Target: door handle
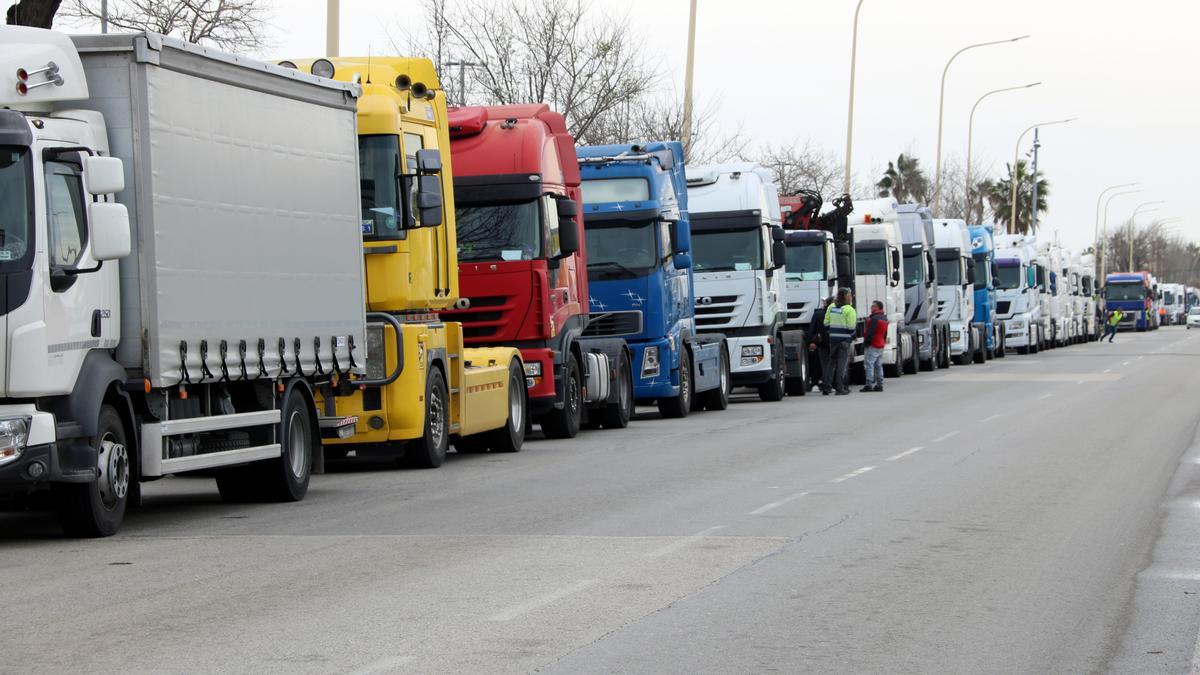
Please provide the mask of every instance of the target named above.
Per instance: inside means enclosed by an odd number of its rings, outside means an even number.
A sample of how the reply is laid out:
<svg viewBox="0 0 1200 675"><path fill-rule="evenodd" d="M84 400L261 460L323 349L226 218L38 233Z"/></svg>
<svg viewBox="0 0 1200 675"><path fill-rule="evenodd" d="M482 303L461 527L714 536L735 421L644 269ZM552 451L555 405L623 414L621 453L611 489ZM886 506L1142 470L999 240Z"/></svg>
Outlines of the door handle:
<svg viewBox="0 0 1200 675"><path fill-rule="evenodd" d="M101 321L102 317L102 313L100 309L97 309L93 311L91 322L91 336L96 338L100 337L102 330Z"/></svg>

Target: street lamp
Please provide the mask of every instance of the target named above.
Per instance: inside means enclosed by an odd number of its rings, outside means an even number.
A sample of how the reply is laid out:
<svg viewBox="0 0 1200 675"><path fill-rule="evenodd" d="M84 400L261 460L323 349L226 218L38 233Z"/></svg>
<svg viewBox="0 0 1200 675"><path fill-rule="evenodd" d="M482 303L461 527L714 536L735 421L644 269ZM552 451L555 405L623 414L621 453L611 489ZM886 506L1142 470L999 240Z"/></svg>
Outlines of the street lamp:
<svg viewBox="0 0 1200 675"><path fill-rule="evenodd" d="M847 121L847 131L845 161L843 189L843 194L849 194L851 189L851 160L855 81L858 23L860 10L864 0L858 0L855 11L853 26L851 62L849 84L849 97Z"/></svg>
<svg viewBox="0 0 1200 675"><path fill-rule="evenodd" d="M339 38L340 30L339 26L340 14L340 0L327 0L326 48L326 57L335 57L339 56Z"/></svg>
<svg viewBox="0 0 1200 675"><path fill-rule="evenodd" d="M1019 156L1019 151L1020 145L1024 137L1028 132L1040 127L1067 123L1075 120L1079 118L1069 118L1031 125L1021 132L1014 147L1014 158L1013 163L1010 169L1011 199L1010 225L1015 231L1017 200L1017 173L1016 169ZM1036 204L1032 204L1031 211L1036 208ZM1036 182L1036 174L1032 179Z"/></svg>
<svg viewBox="0 0 1200 675"><path fill-rule="evenodd" d="M1100 278L1104 280L1107 260L1107 216L1109 205L1114 198L1124 195L1137 193L1143 191L1139 188L1137 189L1114 193L1109 196L1105 203L1103 221L1103 233L1100 242L1100 263L1101 265Z"/></svg>
<svg viewBox="0 0 1200 675"><path fill-rule="evenodd" d="M1094 232L1093 241L1098 242L1100 227L1100 208L1101 200L1105 194L1112 190L1129 187L1134 187L1138 185L1137 181L1129 184L1116 185L1110 186L1104 189L1098 196L1096 206L1096 211Z"/></svg>
<svg viewBox="0 0 1200 675"><path fill-rule="evenodd" d="M487 67L487 62L473 62L460 60L458 61L450 61L445 64L448 67L458 67L458 77L459 91L458 104L463 106L467 105L465 98L465 73L467 68Z"/></svg>
<svg viewBox="0 0 1200 675"><path fill-rule="evenodd" d="M682 128L681 139L684 150L685 156L689 153L692 133L693 85L695 33L697 6L697 0L691 0L688 29L688 36L686 62Z"/></svg>
<svg viewBox="0 0 1200 675"><path fill-rule="evenodd" d="M959 55L969 50L981 47L1015 42L1030 37L1028 34L1010 39L978 43L961 48L950 57L943 70L940 87L937 141L934 198L934 211L940 213L940 183L942 152L944 97L946 79L949 67Z"/></svg>
<svg viewBox="0 0 1200 675"><path fill-rule="evenodd" d="M1146 202L1136 207L1130 218L1129 247L1129 265L1128 270L1132 272L1133 268L1134 242L1135 228L1135 220L1138 214L1144 210L1154 210L1158 207L1156 205L1165 203L1165 200L1156 200L1158 201ZM1148 209L1145 207L1154 207Z"/></svg>
<svg viewBox="0 0 1200 675"><path fill-rule="evenodd" d="M968 141L965 172L966 176L965 186L966 190L964 194L967 204L967 211L966 216L970 216L971 168L971 162L973 135L973 120L975 112L982 101L994 94L1030 88L1040 85L1042 82L1034 82L1029 84L992 90L979 97L972 108L969 119Z"/></svg>

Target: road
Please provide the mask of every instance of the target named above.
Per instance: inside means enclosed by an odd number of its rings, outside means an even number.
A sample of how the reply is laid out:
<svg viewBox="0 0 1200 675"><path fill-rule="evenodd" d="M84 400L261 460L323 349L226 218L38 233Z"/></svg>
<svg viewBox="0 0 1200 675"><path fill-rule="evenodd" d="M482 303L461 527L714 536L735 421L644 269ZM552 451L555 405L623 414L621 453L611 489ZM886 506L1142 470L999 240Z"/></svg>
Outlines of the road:
<svg viewBox="0 0 1200 675"><path fill-rule="evenodd" d="M350 459L315 480L302 504L225 505L208 479L169 479L147 486L146 506L131 514L120 536L98 541L62 540L49 517L38 514L0 514L0 595L4 600L4 670L15 672L545 672L1186 672L1192 667L1200 624L1200 334L1166 327L1153 334L1121 335L1115 344L1092 344L889 380L884 394L794 398L771 404L742 396L728 411L666 421L647 410L625 431L586 432L574 441L531 440L518 455L452 456L440 471L414 471Z"/></svg>

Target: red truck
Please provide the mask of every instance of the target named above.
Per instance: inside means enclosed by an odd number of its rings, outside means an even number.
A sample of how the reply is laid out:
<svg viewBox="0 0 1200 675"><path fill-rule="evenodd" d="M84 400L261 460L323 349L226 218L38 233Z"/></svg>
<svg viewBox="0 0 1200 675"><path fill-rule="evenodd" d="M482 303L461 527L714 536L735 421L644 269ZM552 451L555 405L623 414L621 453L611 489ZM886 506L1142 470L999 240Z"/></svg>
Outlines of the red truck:
<svg viewBox="0 0 1200 675"><path fill-rule="evenodd" d="M622 336L636 334L641 326L627 325L626 314L589 316L585 242L583 231L580 173L574 146L563 117L543 104L502 106L450 108L449 119L456 213L460 293L468 306L445 314L462 323L465 343L472 346L512 346L520 349L525 363L530 422L538 423L547 437L571 438L583 427L625 428L634 406L630 351Z"/></svg>

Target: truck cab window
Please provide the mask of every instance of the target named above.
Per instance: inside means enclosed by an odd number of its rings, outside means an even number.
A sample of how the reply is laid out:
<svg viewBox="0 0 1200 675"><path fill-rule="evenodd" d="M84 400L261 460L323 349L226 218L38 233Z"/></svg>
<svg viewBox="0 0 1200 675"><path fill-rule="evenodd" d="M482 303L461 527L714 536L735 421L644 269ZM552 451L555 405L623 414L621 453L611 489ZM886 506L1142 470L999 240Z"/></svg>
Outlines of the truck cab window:
<svg viewBox="0 0 1200 675"><path fill-rule="evenodd" d="M538 200L508 204L466 204L458 206L456 213L458 260L466 262L492 260L501 261L532 260L542 257L542 234Z"/></svg>
<svg viewBox="0 0 1200 675"><path fill-rule="evenodd" d="M31 208L32 192L29 152L24 149L0 148L0 270L7 268L26 258L31 238L32 226Z"/></svg>
<svg viewBox="0 0 1200 675"><path fill-rule="evenodd" d="M397 180L400 173L399 160L399 141L395 135L379 135L375 136L359 136L360 154L360 195L362 207L362 232L365 239L391 239L402 238L403 232L400 226L401 209L397 189Z"/></svg>
<svg viewBox="0 0 1200 675"><path fill-rule="evenodd" d="M561 248L559 230L559 222L556 199L548 195L541 198L541 207L543 216L542 221L545 226L545 238L548 257L555 261L561 254Z"/></svg>
<svg viewBox="0 0 1200 675"><path fill-rule="evenodd" d="M923 257L922 253L919 251L914 254L905 255L903 259L903 267L904 283L905 287L911 287L919 285L923 283L925 278L925 273Z"/></svg>
<svg viewBox="0 0 1200 675"><path fill-rule="evenodd" d="M85 200L80 169L75 165L59 162L47 162L46 167L46 182L48 217L48 256L51 269L73 268L80 259L86 240Z"/></svg>
<svg viewBox="0 0 1200 675"><path fill-rule="evenodd" d="M825 279L825 248L823 243L803 243L799 244L789 244L786 249L785 268L787 278L805 281L817 281Z"/></svg>
<svg viewBox="0 0 1200 675"><path fill-rule="evenodd" d="M415 206L418 183L416 179L417 167L416 153L425 147L423 135L405 131L403 135L403 148L405 156L405 171L402 180L403 188L407 196L407 210L413 226L420 227L420 213Z"/></svg>

